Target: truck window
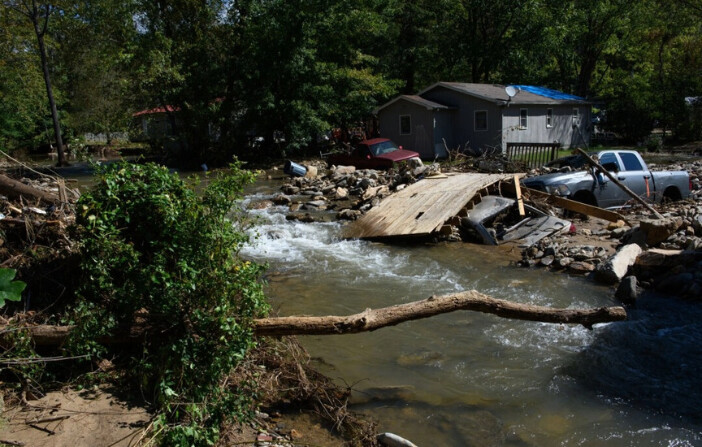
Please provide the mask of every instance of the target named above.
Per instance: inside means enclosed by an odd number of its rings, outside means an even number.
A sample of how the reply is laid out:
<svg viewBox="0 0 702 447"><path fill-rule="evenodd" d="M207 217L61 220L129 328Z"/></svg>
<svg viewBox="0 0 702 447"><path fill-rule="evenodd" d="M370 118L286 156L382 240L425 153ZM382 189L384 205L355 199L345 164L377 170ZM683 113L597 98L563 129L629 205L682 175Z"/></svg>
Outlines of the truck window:
<svg viewBox="0 0 702 447"><path fill-rule="evenodd" d="M642 171L643 169L641 163L636 155L637 154L621 152L619 154L626 171Z"/></svg>
<svg viewBox="0 0 702 447"><path fill-rule="evenodd" d="M620 166L616 156L614 153L604 153L600 155L599 160L600 165L604 165L608 163L615 163L619 171L620 169L621 171L621 166Z"/></svg>

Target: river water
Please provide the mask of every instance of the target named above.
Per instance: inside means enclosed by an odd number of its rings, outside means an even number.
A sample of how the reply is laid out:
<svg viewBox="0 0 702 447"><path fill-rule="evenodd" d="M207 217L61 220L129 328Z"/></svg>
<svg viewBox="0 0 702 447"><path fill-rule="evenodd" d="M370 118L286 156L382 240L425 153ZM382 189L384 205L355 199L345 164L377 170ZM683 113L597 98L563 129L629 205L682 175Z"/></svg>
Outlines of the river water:
<svg viewBox="0 0 702 447"><path fill-rule="evenodd" d="M299 337L320 371L353 389L353 409L376 419L382 431L391 431L423 446L702 446L702 426L700 370L702 366L702 309L699 303L684 302L648 294L641 299L626 322L596 325L594 329L510 320L480 313L460 311L362 334ZM613 291L581 278L512 266L515 255L501 248L459 243L396 245L340 240L340 223L300 223L285 220L285 206L249 211L258 221L250 233L257 239L242 250L244 256L269 264L267 293L278 315L343 315L469 289L522 303L573 308L614 305ZM245 202L269 199L277 183L260 182L252 189Z"/></svg>

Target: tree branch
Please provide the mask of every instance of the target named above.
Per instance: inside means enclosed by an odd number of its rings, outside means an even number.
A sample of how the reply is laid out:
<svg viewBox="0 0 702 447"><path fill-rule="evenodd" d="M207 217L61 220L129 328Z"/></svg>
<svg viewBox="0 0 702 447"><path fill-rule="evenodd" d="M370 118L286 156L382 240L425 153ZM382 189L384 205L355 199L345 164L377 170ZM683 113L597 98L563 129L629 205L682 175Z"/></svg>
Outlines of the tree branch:
<svg viewBox="0 0 702 447"><path fill-rule="evenodd" d="M327 335L348 334L372 331L406 322L460 310L469 310L492 314L505 318L548 323L579 324L591 329L594 324L626 320L627 315L624 307L605 307L586 309L557 309L496 299L473 290L444 296L433 296L423 300L373 310L368 308L363 312L348 316L296 316L258 319L254 320L254 333L258 336L312 335ZM72 328L68 326L57 326L41 325L28 328L36 346L58 346L65 342ZM144 335L143 330L135 329L127 336L111 337L100 341L107 344L132 343ZM0 333L8 328L0 326Z"/></svg>

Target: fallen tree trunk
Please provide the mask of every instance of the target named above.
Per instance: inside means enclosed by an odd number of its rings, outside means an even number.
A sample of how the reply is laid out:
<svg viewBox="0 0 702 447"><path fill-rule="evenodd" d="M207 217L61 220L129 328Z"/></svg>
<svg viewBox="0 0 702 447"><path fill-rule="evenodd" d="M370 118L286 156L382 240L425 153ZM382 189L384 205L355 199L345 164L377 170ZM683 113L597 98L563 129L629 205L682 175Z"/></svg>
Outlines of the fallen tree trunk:
<svg viewBox="0 0 702 447"><path fill-rule="evenodd" d="M557 309L496 299L474 290L443 296L433 296L427 299L373 310L367 309L360 313L348 316L296 316L258 319L254 320L254 333L259 336L314 335L350 334L371 331L405 322L460 310L469 310L492 314L505 318L551 323L578 324L590 328L595 324L625 320L627 315L624 307L605 307L586 309ZM37 346L61 345L70 334L71 326L57 326L41 325L29 328L34 342ZM100 340L109 344L123 343L133 341L142 336L138 331L132 331L132 335ZM0 331L7 328L0 327Z"/></svg>
<svg viewBox="0 0 702 447"><path fill-rule="evenodd" d="M468 291L444 296L433 296L425 300L372 310L368 309L363 312L350 316L290 317L271 318L255 320L255 331L257 335L323 335L357 333L374 330L408 321L426 318L459 310L469 310L492 314L505 318L552 323L582 324L588 328L597 323L626 320L626 311L621 307L606 307L580 310L572 309L554 309L546 307L512 302L493 298L475 291Z"/></svg>
<svg viewBox="0 0 702 447"><path fill-rule="evenodd" d="M56 203L58 200L58 196L32 187L6 176L7 175L0 174L0 193L11 199L16 199L22 196L28 199L38 199L48 204Z"/></svg>

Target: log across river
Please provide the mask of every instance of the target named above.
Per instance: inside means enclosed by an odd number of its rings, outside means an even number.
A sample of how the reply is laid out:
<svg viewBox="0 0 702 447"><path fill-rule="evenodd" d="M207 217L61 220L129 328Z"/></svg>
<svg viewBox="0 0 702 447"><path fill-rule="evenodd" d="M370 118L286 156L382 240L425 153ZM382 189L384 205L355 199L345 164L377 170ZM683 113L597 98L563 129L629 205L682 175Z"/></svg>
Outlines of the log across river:
<svg viewBox="0 0 702 447"><path fill-rule="evenodd" d="M474 312L453 312L374 331L352 335L299 337L322 372L353 388L353 408L376 417L382 430L395 432L419 445L464 446L548 446L581 445L614 446L664 445L687 446L702 445L702 417L697 407L702 395L697 373L702 367L702 311L697 303L673 301L665 297L646 295L628 313L628 321L595 325L591 331L580 325L564 325L512 320ZM245 248L242 255L269 264L267 292L278 315L353 315L367 308L375 309L420 301L432 295L450 295L472 290L516 303L551 308L580 309L616 306L612 290L575 277L514 267L509 262L519 256L507 249L458 243L396 246L341 239L341 226L336 223L305 223L286 221L283 206L253 211L261 220L252 232L260 235L257 242ZM247 200L262 200L277 192L278 183L256 184Z"/></svg>

